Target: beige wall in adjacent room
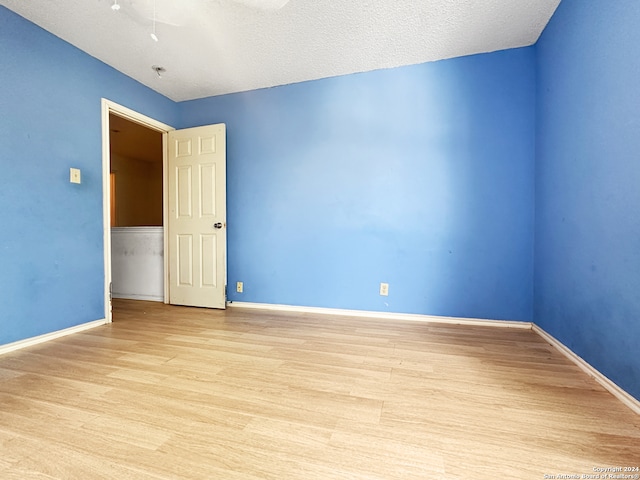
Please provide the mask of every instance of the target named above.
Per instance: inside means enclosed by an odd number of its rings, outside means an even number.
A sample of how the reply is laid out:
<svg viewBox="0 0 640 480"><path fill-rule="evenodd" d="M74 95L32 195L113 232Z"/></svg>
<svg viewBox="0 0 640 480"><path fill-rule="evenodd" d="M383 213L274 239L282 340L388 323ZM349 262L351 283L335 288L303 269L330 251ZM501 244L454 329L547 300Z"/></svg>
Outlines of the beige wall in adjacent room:
<svg viewBox="0 0 640 480"><path fill-rule="evenodd" d="M135 226L161 226L163 222L163 216L162 205L163 201L162 174L162 162L153 162L124 157L112 153L111 162L111 173L115 173L115 222L114 227Z"/></svg>

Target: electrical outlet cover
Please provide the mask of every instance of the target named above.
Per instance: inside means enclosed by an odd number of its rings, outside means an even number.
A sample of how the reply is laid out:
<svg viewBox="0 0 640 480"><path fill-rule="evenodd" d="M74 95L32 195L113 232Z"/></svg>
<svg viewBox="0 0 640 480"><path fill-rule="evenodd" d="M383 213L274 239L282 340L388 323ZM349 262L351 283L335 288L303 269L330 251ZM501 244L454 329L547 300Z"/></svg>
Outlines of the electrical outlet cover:
<svg viewBox="0 0 640 480"><path fill-rule="evenodd" d="M74 168L70 168L70 181L71 183L80 184L81 182L81 173L80 169Z"/></svg>

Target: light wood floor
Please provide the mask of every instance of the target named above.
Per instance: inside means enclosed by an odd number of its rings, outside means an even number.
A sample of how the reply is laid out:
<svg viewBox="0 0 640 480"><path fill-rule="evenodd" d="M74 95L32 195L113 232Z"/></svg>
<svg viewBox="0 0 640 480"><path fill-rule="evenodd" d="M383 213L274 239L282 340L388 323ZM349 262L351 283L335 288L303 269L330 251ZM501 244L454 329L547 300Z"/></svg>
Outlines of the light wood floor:
<svg viewBox="0 0 640 480"><path fill-rule="evenodd" d="M148 302L116 301L114 323L0 357L0 479L444 479L541 479L560 474L593 474L593 467L640 466L640 418L530 330L397 322L339 317L271 313L234 309L223 312L171 306Z"/></svg>

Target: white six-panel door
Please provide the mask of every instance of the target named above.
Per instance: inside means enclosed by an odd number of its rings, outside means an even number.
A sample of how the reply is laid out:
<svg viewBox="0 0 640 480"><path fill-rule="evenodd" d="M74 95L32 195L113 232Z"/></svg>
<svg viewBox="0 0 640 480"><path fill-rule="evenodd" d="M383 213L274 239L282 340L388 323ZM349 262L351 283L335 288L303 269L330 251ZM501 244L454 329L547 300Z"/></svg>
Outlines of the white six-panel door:
<svg viewBox="0 0 640 480"><path fill-rule="evenodd" d="M226 301L225 291L226 283L226 128L224 123L169 132L168 180L169 290L169 302L173 304L225 309Z"/></svg>

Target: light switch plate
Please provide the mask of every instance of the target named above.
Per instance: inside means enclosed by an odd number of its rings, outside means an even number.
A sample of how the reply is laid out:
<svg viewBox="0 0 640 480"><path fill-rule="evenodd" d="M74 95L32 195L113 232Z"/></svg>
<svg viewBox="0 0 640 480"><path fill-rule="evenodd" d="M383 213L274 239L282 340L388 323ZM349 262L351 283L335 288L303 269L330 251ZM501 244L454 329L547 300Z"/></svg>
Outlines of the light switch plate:
<svg viewBox="0 0 640 480"><path fill-rule="evenodd" d="M80 184L81 182L81 170L76 168L70 168L70 181L71 183Z"/></svg>

